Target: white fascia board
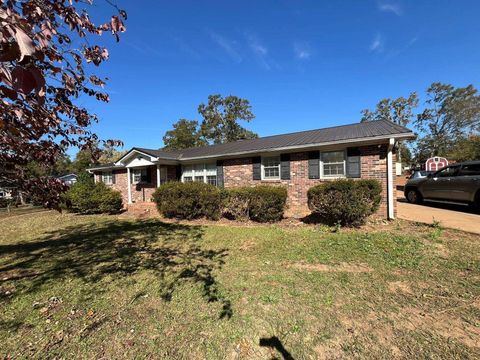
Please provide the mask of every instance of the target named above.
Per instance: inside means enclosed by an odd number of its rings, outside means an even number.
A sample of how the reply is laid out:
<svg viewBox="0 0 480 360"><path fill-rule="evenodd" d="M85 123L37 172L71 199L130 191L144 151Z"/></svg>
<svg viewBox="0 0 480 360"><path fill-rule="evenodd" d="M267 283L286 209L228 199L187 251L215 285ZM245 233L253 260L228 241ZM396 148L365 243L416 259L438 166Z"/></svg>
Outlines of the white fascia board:
<svg viewBox="0 0 480 360"><path fill-rule="evenodd" d="M154 162L158 160L158 158L146 153L140 151L136 149L132 149L128 152L116 162L115 161L115 165L125 166L123 160L129 157L133 154L136 153L147 157L150 158L151 161Z"/></svg>

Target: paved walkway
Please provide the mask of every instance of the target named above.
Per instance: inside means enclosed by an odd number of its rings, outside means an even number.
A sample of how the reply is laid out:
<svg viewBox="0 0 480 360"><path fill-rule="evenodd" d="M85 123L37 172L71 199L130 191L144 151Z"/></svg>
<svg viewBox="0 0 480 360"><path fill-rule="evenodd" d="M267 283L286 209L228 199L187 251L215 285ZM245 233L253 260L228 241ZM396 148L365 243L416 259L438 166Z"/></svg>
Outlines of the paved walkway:
<svg viewBox="0 0 480 360"><path fill-rule="evenodd" d="M400 192L398 195L397 207L397 216L402 219L425 223L431 224L435 221L438 221L442 227L451 228L465 231L480 234L480 215L472 212L466 206L446 204L442 204L430 202L426 202L422 205L418 205L407 203L403 196Z"/></svg>

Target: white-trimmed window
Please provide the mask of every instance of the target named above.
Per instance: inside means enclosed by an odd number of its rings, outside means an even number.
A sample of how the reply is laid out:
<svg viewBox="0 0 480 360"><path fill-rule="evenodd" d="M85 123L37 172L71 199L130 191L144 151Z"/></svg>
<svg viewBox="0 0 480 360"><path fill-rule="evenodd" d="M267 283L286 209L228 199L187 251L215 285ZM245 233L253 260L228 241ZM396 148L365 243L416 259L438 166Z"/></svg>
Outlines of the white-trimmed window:
<svg viewBox="0 0 480 360"><path fill-rule="evenodd" d="M212 185L217 186L217 167L215 163L205 164L205 173L206 179L205 177L205 182Z"/></svg>
<svg viewBox="0 0 480 360"><path fill-rule="evenodd" d="M205 164L196 164L193 166L194 174L194 181L197 182L205 182Z"/></svg>
<svg viewBox="0 0 480 360"><path fill-rule="evenodd" d="M145 182L147 177L147 169L145 168L141 168L143 169L132 169L132 183L138 183Z"/></svg>
<svg viewBox="0 0 480 360"><path fill-rule="evenodd" d="M209 163L207 164L203 164L187 165L183 166L182 171L182 182L193 182L191 181L208 183L217 186L217 169L215 163Z"/></svg>
<svg viewBox="0 0 480 360"><path fill-rule="evenodd" d="M270 157L262 157L262 179L267 180L279 180L280 178L280 157L278 156L274 156Z"/></svg>
<svg viewBox="0 0 480 360"><path fill-rule="evenodd" d="M321 176L327 178L332 177L344 177L346 173L345 151L337 151L321 152Z"/></svg>
<svg viewBox="0 0 480 360"><path fill-rule="evenodd" d="M102 172L102 182L108 185L112 185L113 183L113 175L111 171L107 171L109 172Z"/></svg>
<svg viewBox="0 0 480 360"><path fill-rule="evenodd" d="M185 165L187 166L183 166L182 178L182 182L192 182L193 180L193 166L191 165Z"/></svg>

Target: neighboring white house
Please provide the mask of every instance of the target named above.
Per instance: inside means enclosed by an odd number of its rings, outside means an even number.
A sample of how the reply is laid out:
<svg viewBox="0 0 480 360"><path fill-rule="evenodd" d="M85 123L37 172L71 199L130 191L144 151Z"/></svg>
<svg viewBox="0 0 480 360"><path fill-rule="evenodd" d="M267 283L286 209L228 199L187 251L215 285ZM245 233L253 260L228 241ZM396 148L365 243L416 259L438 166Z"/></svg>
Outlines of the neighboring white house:
<svg viewBox="0 0 480 360"><path fill-rule="evenodd" d="M69 174L65 175L58 178L66 184L66 185L70 186L76 183L77 181L77 175L75 174Z"/></svg>

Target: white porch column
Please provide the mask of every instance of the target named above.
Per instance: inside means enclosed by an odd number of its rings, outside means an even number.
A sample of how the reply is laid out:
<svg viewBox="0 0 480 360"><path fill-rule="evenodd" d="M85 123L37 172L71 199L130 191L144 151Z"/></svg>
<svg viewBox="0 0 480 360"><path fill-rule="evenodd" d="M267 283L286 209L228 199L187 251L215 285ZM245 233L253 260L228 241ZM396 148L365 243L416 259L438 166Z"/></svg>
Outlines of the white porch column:
<svg viewBox="0 0 480 360"><path fill-rule="evenodd" d="M394 174L393 173L393 149L396 141L392 138L390 138L389 141L387 156L387 199L388 219L395 219L394 210L394 199L393 178Z"/></svg>
<svg viewBox="0 0 480 360"><path fill-rule="evenodd" d="M160 166L161 165L157 164L157 170L156 168L157 178L157 187L160 187L161 182L160 181Z"/></svg>
<svg viewBox="0 0 480 360"><path fill-rule="evenodd" d="M132 200L131 185L131 172L129 167L127 167L127 175L128 193L128 204L132 204Z"/></svg>

